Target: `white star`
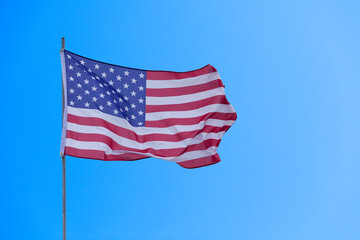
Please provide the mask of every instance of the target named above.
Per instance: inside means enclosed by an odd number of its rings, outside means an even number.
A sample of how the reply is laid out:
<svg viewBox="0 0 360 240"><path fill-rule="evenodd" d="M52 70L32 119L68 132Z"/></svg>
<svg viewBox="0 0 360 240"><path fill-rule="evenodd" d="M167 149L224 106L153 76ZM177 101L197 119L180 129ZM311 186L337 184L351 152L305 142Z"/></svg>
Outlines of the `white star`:
<svg viewBox="0 0 360 240"><path fill-rule="evenodd" d="M85 61L81 60L80 62L83 66L85 63Z"/></svg>
<svg viewBox="0 0 360 240"><path fill-rule="evenodd" d="M112 73L114 73L114 69L112 67L108 70Z"/></svg>
<svg viewBox="0 0 360 240"><path fill-rule="evenodd" d="M142 73L139 74L140 78L144 78L144 74Z"/></svg>
<svg viewBox="0 0 360 240"><path fill-rule="evenodd" d="M131 94L131 96L136 96L136 92L134 91L132 91Z"/></svg>
<svg viewBox="0 0 360 240"><path fill-rule="evenodd" d="M145 101L141 98L137 100L140 102L138 103L143 103Z"/></svg>
<svg viewBox="0 0 360 240"><path fill-rule="evenodd" d="M89 107L90 104L87 102L85 103L85 107Z"/></svg>
<svg viewBox="0 0 360 240"><path fill-rule="evenodd" d="M132 80L131 78L132 83L136 84L137 81L134 77Z"/></svg>
<svg viewBox="0 0 360 240"><path fill-rule="evenodd" d="M129 109L126 105L125 107L125 110L128 111L129 111Z"/></svg>
<svg viewBox="0 0 360 240"><path fill-rule="evenodd" d="M93 71L89 68L88 67L88 72L92 72Z"/></svg>
<svg viewBox="0 0 360 240"><path fill-rule="evenodd" d="M95 102L98 100L96 99L98 98L94 97L91 99Z"/></svg>
<svg viewBox="0 0 360 240"><path fill-rule="evenodd" d="M69 91L71 92L69 93L74 93L75 90L71 88Z"/></svg>
<svg viewBox="0 0 360 240"><path fill-rule="evenodd" d="M116 103L118 102L114 99L113 102Z"/></svg>
<svg viewBox="0 0 360 240"><path fill-rule="evenodd" d="M122 77L119 75L116 77L118 81L121 81Z"/></svg>
<svg viewBox="0 0 360 240"><path fill-rule="evenodd" d="M71 65L68 66L69 70L73 70L73 66Z"/></svg>
<svg viewBox="0 0 360 240"><path fill-rule="evenodd" d="M114 112L115 116L116 115L118 114L118 110L115 109Z"/></svg>
<svg viewBox="0 0 360 240"><path fill-rule="evenodd" d="M75 65L79 66L80 65L76 62L75 61Z"/></svg>
<svg viewBox="0 0 360 240"><path fill-rule="evenodd" d="M131 108L136 108L136 106L133 102L133 104L131 104Z"/></svg>
<svg viewBox="0 0 360 240"><path fill-rule="evenodd" d="M94 80L96 79L92 76L91 78Z"/></svg>
<svg viewBox="0 0 360 240"><path fill-rule="evenodd" d="M100 82L99 85L102 89L103 87L103 86Z"/></svg>
<svg viewBox="0 0 360 240"><path fill-rule="evenodd" d="M97 75L96 78L97 79L99 80L100 79Z"/></svg>
<svg viewBox="0 0 360 240"><path fill-rule="evenodd" d="M120 102L122 102L124 101L120 98L118 98L119 103Z"/></svg>
<svg viewBox="0 0 360 240"><path fill-rule="evenodd" d="M131 115L131 118L134 119L136 118L135 115Z"/></svg>
<svg viewBox="0 0 360 240"><path fill-rule="evenodd" d="M90 92L87 90L85 90L85 94L88 95Z"/></svg>
<svg viewBox="0 0 360 240"><path fill-rule="evenodd" d="M67 57L70 59L71 59L71 57L68 53Z"/></svg>
<svg viewBox="0 0 360 240"><path fill-rule="evenodd" d="M72 101L70 101L70 105L73 106L74 106L74 102Z"/></svg>
<svg viewBox="0 0 360 240"><path fill-rule="evenodd" d="M120 111L123 112L123 110L124 109L120 108Z"/></svg>
<svg viewBox="0 0 360 240"><path fill-rule="evenodd" d="M106 91L107 95L108 95L112 94L108 91Z"/></svg>
<svg viewBox="0 0 360 240"><path fill-rule="evenodd" d="M101 105L99 106L100 110L103 110L105 108Z"/></svg>
<svg viewBox="0 0 360 240"><path fill-rule="evenodd" d="M79 82L77 85L78 88L81 88L82 86Z"/></svg>
<svg viewBox="0 0 360 240"><path fill-rule="evenodd" d="M99 69L100 66L97 64L93 65L95 66L95 69Z"/></svg>
<svg viewBox="0 0 360 240"><path fill-rule="evenodd" d="M138 125L141 126L144 124L142 122L138 122Z"/></svg>
<svg viewBox="0 0 360 240"><path fill-rule="evenodd" d="M129 72L127 70L125 71L124 72L125 76L129 76Z"/></svg>
<svg viewBox="0 0 360 240"><path fill-rule="evenodd" d="M85 84L88 84L89 82L88 78L87 80L86 78L84 81Z"/></svg>
<svg viewBox="0 0 360 240"><path fill-rule="evenodd" d="M121 91L118 87L116 90L119 94Z"/></svg>
<svg viewBox="0 0 360 240"><path fill-rule="evenodd" d="M138 110L138 114L142 116L143 114L144 113L140 110L139 112Z"/></svg>
<svg viewBox="0 0 360 240"><path fill-rule="evenodd" d="M74 78L73 77L69 77L70 82L71 81L74 81Z"/></svg>
<svg viewBox="0 0 360 240"><path fill-rule="evenodd" d="M110 79L109 83L112 87L114 83L112 80L111 81Z"/></svg>
<svg viewBox="0 0 360 240"><path fill-rule="evenodd" d="M129 121L129 119L130 118L126 117L126 120Z"/></svg>
<svg viewBox="0 0 360 240"><path fill-rule="evenodd" d="M102 77L106 78L107 75L104 71L102 74Z"/></svg>
<svg viewBox="0 0 360 240"><path fill-rule="evenodd" d="M97 89L96 86L93 86L92 89L94 91L98 90Z"/></svg>
<svg viewBox="0 0 360 240"><path fill-rule="evenodd" d="M78 100L82 100L82 96L80 95L78 95L77 98Z"/></svg>
<svg viewBox="0 0 360 240"><path fill-rule="evenodd" d="M124 100L125 98L126 102L129 98L126 96L124 96Z"/></svg>
<svg viewBox="0 0 360 240"><path fill-rule="evenodd" d="M129 85L126 83L123 85L125 89L127 89Z"/></svg>
<svg viewBox="0 0 360 240"><path fill-rule="evenodd" d="M81 77L81 73L79 72L76 73L77 77Z"/></svg>
<svg viewBox="0 0 360 240"><path fill-rule="evenodd" d="M139 91L143 91L144 89L145 88L141 85L140 87L139 85Z"/></svg>
<svg viewBox="0 0 360 240"><path fill-rule="evenodd" d="M111 106L112 103L109 101L107 101L107 105L110 106Z"/></svg>
<svg viewBox="0 0 360 240"><path fill-rule="evenodd" d="M112 92L113 93L115 94L115 91L113 89Z"/></svg>
<svg viewBox="0 0 360 240"><path fill-rule="evenodd" d="M105 95L102 93L100 95L101 98L104 98Z"/></svg>

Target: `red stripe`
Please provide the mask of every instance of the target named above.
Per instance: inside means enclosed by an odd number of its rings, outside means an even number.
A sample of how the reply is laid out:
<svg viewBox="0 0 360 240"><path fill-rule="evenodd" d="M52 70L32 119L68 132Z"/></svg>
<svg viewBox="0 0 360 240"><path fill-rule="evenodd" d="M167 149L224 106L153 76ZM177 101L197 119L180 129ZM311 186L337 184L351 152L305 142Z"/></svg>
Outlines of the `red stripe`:
<svg viewBox="0 0 360 240"><path fill-rule="evenodd" d="M155 149L151 148L141 149L131 148L120 145L111 138L105 135L99 134L88 134L75 132L68 130L67 131L66 137L72 139L79 141L94 142L100 142L104 143L109 146L113 150L119 150L130 151L140 153L148 153L153 154L160 157L176 157L188 152L200 150L205 150L211 147L215 146L217 147L220 143L221 139L217 140L218 139L207 139L200 143L192 145L189 145L184 148L162 149Z"/></svg>
<svg viewBox="0 0 360 240"><path fill-rule="evenodd" d="M169 111L182 111L193 110L206 106L213 104L226 104L230 105L225 96L226 95L218 95L212 97L192 102L186 103L177 104L163 105L146 105L146 113L158 112Z"/></svg>
<svg viewBox="0 0 360 240"><path fill-rule="evenodd" d="M143 159L149 157L138 154L134 154L130 153L119 155L106 155L104 151L94 150L86 150L78 149L70 147L65 147L65 154L69 156L91 159L109 161L129 161ZM220 159L217 153L216 155L196 159L177 163L182 167L191 169L192 168L196 168L206 166L220 162Z"/></svg>
<svg viewBox="0 0 360 240"><path fill-rule="evenodd" d="M146 78L149 80L163 80L178 79L182 79L186 78L195 77L209 73L215 72L217 71L213 66L209 65L208 65L204 67L196 70L185 72L180 72L160 71L147 71L146 74Z"/></svg>
<svg viewBox="0 0 360 240"><path fill-rule="evenodd" d="M215 89L221 87L225 87L220 79L217 79L206 83L190 86L185 87L173 88L153 89L149 88L146 89L146 96L153 97L160 97L177 96L190 94L197 93L209 90Z"/></svg>
<svg viewBox="0 0 360 240"><path fill-rule="evenodd" d="M201 132L208 133L217 133L223 131L227 131L230 126L226 125L222 127L217 127L209 125L206 125L202 128L197 130L180 132L175 134L159 134L161 133L156 134L138 135L129 129L123 128L108 122L100 118L86 117L79 117L74 115L68 114L68 122L69 122L81 125L90 126L98 126L103 127L109 130L115 134L122 137L139 142L140 143L144 143L150 141L159 141L178 142L188 138L193 138Z"/></svg>
<svg viewBox="0 0 360 240"><path fill-rule="evenodd" d="M204 157L187 161L182 162L178 162L179 165L185 168L190 168L188 169L202 167L214 164L220 162L220 158L218 154L215 154L215 155Z"/></svg>
<svg viewBox="0 0 360 240"><path fill-rule="evenodd" d="M212 112L202 116L191 118L172 118L154 121L146 121L145 126L148 127L154 127L165 128L176 125L193 125L210 118L212 119L227 120L236 120L237 116L236 113L224 113Z"/></svg>
<svg viewBox="0 0 360 240"><path fill-rule="evenodd" d="M75 157L93 159L97 160L114 161L129 161L142 159L147 158L149 157L144 155L138 154L129 153L118 155L106 155L104 151L96 150L87 150L79 149L67 146L66 148L65 146L65 154L71 156Z"/></svg>

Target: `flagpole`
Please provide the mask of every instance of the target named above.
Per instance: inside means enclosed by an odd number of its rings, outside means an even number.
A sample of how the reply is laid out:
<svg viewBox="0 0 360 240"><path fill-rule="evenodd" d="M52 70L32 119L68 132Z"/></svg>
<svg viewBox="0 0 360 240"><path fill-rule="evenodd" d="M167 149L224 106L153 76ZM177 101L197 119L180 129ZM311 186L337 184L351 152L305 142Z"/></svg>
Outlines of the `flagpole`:
<svg viewBox="0 0 360 240"><path fill-rule="evenodd" d="M63 204L63 240L66 240L66 170L65 165L66 167L65 159L65 155L62 154L61 158L62 160L62 189L63 194L62 198Z"/></svg>
<svg viewBox="0 0 360 240"><path fill-rule="evenodd" d="M62 201L63 203L62 207L63 213L63 240L66 240L66 162L64 153L61 153L62 165ZM64 113L64 87L62 82L62 116ZM65 48L65 40L63 36L62 39L62 46L61 50L62 52ZM62 77L63 79L63 74Z"/></svg>

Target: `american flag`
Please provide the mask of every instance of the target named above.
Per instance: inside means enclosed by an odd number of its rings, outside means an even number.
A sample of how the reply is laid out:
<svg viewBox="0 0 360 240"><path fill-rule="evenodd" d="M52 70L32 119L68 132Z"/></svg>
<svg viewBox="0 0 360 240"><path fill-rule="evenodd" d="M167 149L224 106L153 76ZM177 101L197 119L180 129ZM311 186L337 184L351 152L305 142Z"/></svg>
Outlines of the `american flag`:
<svg viewBox="0 0 360 240"><path fill-rule="evenodd" d="M221 160L216 152L223 135L236 120L236 113L225 97L224 86L216 69L210 65L197 70L185 72L153 71L137 69L119 66L98 61L81 56L63 49L61 55L64 93L64 110L61 149L62 154L83 158L103 160L134 160L151 157L175 162L186 168L196 168L216 163Z"/></svg>

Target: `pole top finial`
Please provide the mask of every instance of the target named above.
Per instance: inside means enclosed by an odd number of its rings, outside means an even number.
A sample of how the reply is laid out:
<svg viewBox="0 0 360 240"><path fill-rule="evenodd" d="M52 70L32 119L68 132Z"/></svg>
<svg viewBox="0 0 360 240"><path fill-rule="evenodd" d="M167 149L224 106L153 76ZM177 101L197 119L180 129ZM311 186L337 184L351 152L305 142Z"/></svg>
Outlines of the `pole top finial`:
<svg viewBox="0 0 360 240"><path fill-rule="evenodd" d="M60 49L65 49L65 39L66 38L62 37L62 48Z"/></svg>

